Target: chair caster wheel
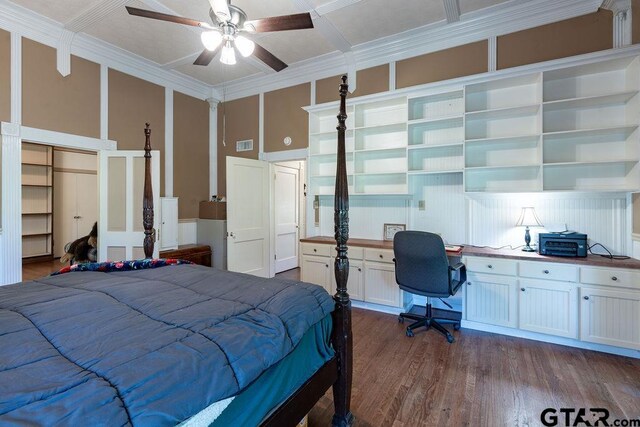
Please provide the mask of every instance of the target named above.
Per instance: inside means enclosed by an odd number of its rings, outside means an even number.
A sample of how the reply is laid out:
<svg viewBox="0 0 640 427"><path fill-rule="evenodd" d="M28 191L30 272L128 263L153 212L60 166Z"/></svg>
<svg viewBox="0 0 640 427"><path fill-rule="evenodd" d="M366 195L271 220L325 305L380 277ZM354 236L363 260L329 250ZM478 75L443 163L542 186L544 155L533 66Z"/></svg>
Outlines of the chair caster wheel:
<svg viewBox="0 0 640 427"><path fill-rule="evenodd" d="M452 343L454 342L454 338L451 334L447 334L446 338L448 342L448 343Z"/></svg>
<svg viewBox="0 0 640 427"><path fill-rule="evenodd" d="M412 337L414 336L414 332L412 330L408 329L406 331L406 336L408 337Z"/></svg>
<svg viewBox="0 0 640 427"><path fill-rule="evenodd" d="M398 317L398 322L401 324L405 323L404 322L404 318L401 316Z"/></svg>
<svg viewBox="0 0 640 427"><path fill-rule="evenodd" d="M454 324L453 329L454 327L455 332L456 331L460 330L461 326L460 324Z"/></svg>

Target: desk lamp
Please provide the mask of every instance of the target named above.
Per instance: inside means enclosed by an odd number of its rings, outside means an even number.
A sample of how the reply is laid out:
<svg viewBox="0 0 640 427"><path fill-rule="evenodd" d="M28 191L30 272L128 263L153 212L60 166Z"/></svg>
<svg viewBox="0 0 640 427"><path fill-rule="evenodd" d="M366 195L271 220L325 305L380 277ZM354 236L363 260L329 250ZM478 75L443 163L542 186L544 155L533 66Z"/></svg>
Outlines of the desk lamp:
<svg viewBox="0 0 640 427"><path fill-rule="evenodd" d="M531 252L536 252L530 245L531 238L529 230L529 227L541 227L543 226L537 216L533 207L523 207L519 218L516 223L516 226L525 226L525 245L522 251Z"/></svg>

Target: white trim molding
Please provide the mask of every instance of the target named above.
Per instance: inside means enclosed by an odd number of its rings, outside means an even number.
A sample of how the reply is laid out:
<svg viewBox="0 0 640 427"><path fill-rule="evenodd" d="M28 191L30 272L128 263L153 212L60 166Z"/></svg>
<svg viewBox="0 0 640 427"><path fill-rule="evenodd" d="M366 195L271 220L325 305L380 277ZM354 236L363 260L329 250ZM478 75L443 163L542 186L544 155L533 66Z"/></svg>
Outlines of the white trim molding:
<svg viewBox="0 0 640 427"><path fill-rule="evenodd" d="M493 72L497 70L497 36L492 36L488 38L488 71Z"/></svg>
<svg viewBox="0 0 640 427"><path fill-rule="evenodd" d="M117 150L117 145L116 141L110 140L105 140L77 135L41 129L22 126L20 132L21 139L30 142L45 144L58 147L95 151L108 150Z"/></svg>
<svg viewBox="0 0 640 427"><path fill-rule="evenodd" d="M62 29L61 32L56 49L56 64L58 72L64 77L68 76L71 72L71 46L76 33L67 29Z"/></svg>
<svg viewBox="0 0 640 427"><path fill-rule="evenodd" d="M174 90L165 87L165 131L164 160L165 164L164 185L164 197L173 197L174 177Z"/></svg>
<svg viewBox="0 0 640 427"><path fill-rule="evenodd" d="M632 41L632 27L631 0L604 0L602 3L602 8L610 10L613 12L613 40L614 48L618 48L630 45Z"/></svg>
<svg viewBox="0 0 640 427"><path fill-rule="evenodd" d="M523 2L516 0L480 10L463 14L458 22L447 24L444 20L398 34L355 46L351 50L360 70L429 53L509 33L539 26L595 12L601 4L603 0L544 0ZM286 69L278 73L266 76L251 76L225 83L225 100L232 100L279 89L333 76L339 71L345 70L346 66L343 52L335 51L316 58L292 64Z"/></svg>
<svg viewBox="0 0 640 427"><path fill-rule="evenodd" d="M22 232L21 209L21 141L19 133L20 127L17 123L2 123L0 137L2 152L1 183L2 187L0 204L2 208L0 231L0 285L5 285L22 281Z"/></svg>
<svg viewBox="0 0 640 427"><path fill-rule="evenodd" d="M209 195L217 195L218 186L217 179L217 172L218 168L217 161L217 150L218 146L217 141L217 108L220 101L215 98L207 98L206 100L209 104L210 107L209 112Z"/></svg>
<svg viewBox="0 0 640 427"><path fill-rule="evenodd" d="M263 153L263 157L262 160L269 162L279 162L297 160L306 160L308 155L308 151L307 147L302 149L287 150Z"/></svg>

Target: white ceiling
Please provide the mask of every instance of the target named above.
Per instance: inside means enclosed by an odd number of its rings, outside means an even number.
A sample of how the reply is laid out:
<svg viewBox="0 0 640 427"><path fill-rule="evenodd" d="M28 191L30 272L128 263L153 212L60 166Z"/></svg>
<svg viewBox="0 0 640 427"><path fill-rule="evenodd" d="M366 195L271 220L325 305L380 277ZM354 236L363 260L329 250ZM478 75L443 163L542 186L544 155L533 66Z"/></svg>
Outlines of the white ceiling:
<svg viewBox="0 0 640 427"><path fill-rule="evenodd" d="M125 10L124 5L192 18L201 21L210 22L208 0L57 0L53 1L31 0L11 0L12 2L59 22L71 30L85 33L157 63L164 68L178 71L210 85L217 85L250 76L262 76L274 72L255 58L243 59L238 54L238 65L224 66L215 58L208 67L191 65L202 49L199 28L131 16ZM348 52L352 47L430 24L446 22L444 4L457 2L462 19L468 14L509 1L507 0L270 0L232 0L233 4L244 10L250 19L304 12L310 12L314 18L315 29L256 34L253 39L291 66L336 51ZM520 3L534 0L512 0Z"/></svg>

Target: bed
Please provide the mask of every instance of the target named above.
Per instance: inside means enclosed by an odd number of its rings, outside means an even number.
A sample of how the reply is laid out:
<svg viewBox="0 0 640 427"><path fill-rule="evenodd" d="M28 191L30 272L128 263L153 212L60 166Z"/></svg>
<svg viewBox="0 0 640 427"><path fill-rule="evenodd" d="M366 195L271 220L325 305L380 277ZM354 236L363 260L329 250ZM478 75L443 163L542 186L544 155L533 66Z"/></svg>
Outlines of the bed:
<svg viewBox="0 0 640 427"><path fill-rule="evenodd" d="M340 110L338 116L338 150L334 217L337 254L335 264L337 291L332 298L319 286L294 281L270 279L223 271L174 260L153 260L153 210L150 165L151 148L149 124L145 130L145 176L143 214L145 260L83 265L57 275L0 288L0 425L163 425L200 426L250 425L279 426L296 425L331 386L336 410L332 422L333 426L351 426L355 420L350 410L352 364L351 305L346 286L348 274L348 203L345 146L347 80L343 75L340 87Z"/></svg>

